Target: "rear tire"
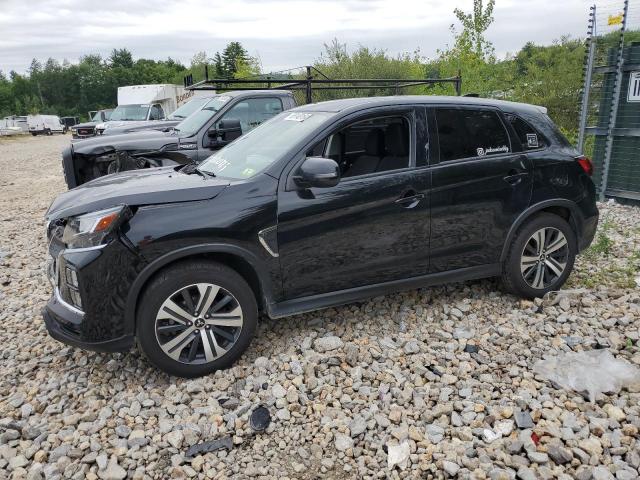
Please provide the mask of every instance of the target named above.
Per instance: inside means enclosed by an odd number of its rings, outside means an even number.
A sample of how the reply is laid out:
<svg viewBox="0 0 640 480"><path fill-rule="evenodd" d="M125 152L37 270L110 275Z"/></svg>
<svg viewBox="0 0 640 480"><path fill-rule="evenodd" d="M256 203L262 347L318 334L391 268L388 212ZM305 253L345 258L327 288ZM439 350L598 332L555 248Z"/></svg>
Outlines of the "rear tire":
<svg viewBox="0 0 640 480"><path fill-rule="evenodd" d="M46 129L45 134L46 132L46 135L50 136L52 135L52 131L50 129Z"/></svg>
<svg viewBox="0 0 640 480"><path fill-rule="evenodd" d="M559 290L565 282L572 270L577 251L575 234L567 221L557 215L542 213L528 220L520 227L512 241L506 258L503 265L502 281L507 290L519 296L527 298L541 297L551 291Z"/></svg>
<svg viewBox="0 0 640 480"><path fill-rule="evenodd" d="M167 268L159 273L148 285L140 301L137 317L136 336L141 350L154 365L169 374L190 378L201 376L230 366L239 358L249 345L257 327L258 312L256 299L249 285L237 272L223 265L212 262L184 262Z"/></svg>

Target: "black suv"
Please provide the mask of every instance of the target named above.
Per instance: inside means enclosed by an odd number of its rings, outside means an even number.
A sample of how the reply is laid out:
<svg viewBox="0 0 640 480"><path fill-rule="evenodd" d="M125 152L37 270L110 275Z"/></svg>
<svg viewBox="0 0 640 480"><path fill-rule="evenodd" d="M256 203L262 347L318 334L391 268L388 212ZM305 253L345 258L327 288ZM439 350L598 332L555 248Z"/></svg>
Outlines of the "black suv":
<svg viewBox="0 0 640 480"><path fill-rule="evenodd" d="M535 297L560 288L572 270L575 255L591 243L598 222L591 163L570 146L541 107L483 99L411 96L338 100L287 110L220 150L200 164L131 171L99 178L58 196L46 214L54 293L43 313L50 335L67 344L103 351L126 351L136 340L151 361L165 371L185 377L197 376L231 365L250 344L260 312L276 318L363 299L394 291L447 282L501 276L507 289L522 297Z"/></svg>

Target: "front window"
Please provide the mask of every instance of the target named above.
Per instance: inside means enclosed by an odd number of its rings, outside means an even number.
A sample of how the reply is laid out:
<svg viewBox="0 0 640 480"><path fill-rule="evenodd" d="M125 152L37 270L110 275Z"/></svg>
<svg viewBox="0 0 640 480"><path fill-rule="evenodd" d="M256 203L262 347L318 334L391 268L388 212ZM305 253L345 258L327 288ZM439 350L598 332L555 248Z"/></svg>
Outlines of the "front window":
<svg viewBox="0 0 640 480"><path fill-rule="evenodd" d="M265 123L212 155L200 165L199 170L227 178L236 179L246 179L255 176L283 157L301 140L328 119L333 114L322 112L285 112Z"/></svg>
<svg viewBox="0 0 640 480"><path fill-rule="evenodd" d="M233 119L240 121L243 134L247 133L265 121L273 117L283 111L282 103L279 98L251 98L239 102L226 112L219 121Z"/></svg>
<svg viewBox="0 0 640 480"><path fill-rule="evenodd" d="M186 118L195 112L203 107L209 100L209 98L201 98L194 98L188 101L188 102L181 106L168 116L169 119L174 120L181 120Z"/></svg>
<svg viewBox="0 0 640 480"><path fill-rule="evenodd" d="M209 100L204 107L186 118L175 127L175 130L179 131L182 136L190 136L194 135L207 123L211 120L211 119L232 97L224 95L219 95Z"/></svg>
<svg viewBox="0 0 640 480"><path fill-rule="evenodd" d="M410 141L410 131L408 119L403 116L388 116L359 121L350 125L331 135L323 144L324 151L323 156L335 160L341 168L341 177L352 177L393 170L401 169L409 167ZM314 148L306 156L318 155L318 151Z"/></svg>
<svg viewBox="0 0 640 480"><path fill-rule="evenodd" d="M90 121L99 123L103 121L101 117L100 112L96 112Z"/></svg>
<svg viewBox="0 0 640 480"><path fill-rule="evenodd" d="M151 108L150 116L150 120L160 120L164 118L164 112L160 105L153 105Z"/></svg>
<svg viewBox="0 0 640 480"><path fill-rule="evenodd" d="M129 105L120 105L114 109L110 117L110 121L142 121L147 119L147 114L149 110L150 106L147 104L131 104Z"/></svg>

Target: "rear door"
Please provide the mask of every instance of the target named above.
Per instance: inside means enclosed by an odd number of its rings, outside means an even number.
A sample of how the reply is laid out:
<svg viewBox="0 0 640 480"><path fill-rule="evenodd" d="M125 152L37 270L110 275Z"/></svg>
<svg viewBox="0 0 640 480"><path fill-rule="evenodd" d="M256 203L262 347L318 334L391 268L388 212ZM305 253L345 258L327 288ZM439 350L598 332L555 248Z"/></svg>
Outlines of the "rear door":
<svg viewBox="0 0 640 480"><path fill-rule="evenodd" d="M425 149L416 147L425 144L426 129L416 129L416 124L424 126L424 108L403 107L390 114L389 109L356 118L318 143L306 156L322 155L336 160L341 167L342 179L336 187L303 189L281 188L278 197L278 241L284 292L288 299L319 294L397 280L427 273L429 245L428 171L417 172L416 165L424 165Z"/></svg>
<svg viewBox="0 0 640 480"><path fill-rule="evenodd" d="M443 105L428 109L431 132L432 167L431 232L431 272L437 272L489 264L498 262L507 232L517 217L529 205L532 189L532 171L530 161L521 150L520 142L512 141L503 115L499 110L489 107Z"/></svg>

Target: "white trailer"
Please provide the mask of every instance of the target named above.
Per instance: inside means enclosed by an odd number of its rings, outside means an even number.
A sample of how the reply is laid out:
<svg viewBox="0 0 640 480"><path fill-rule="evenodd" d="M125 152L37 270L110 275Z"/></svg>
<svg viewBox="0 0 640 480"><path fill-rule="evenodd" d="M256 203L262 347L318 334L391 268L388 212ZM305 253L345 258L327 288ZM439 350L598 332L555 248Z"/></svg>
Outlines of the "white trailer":
<svg viewBox="0 0 640 480"><path fill-rule="evenodd" d="M27 116L19 116L13 115L11 116L7 116L0 120L0 135L9 135L24 134L28 133Z"/></svg>
<svg viewBox="0 0 640 480"><path fill-rule="evenodd" d="M34 136L41 134L51 135L54 133L65 133L66 129L58 116L54 115L27 115L27 123L29 132Z"/></svg>

